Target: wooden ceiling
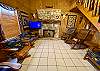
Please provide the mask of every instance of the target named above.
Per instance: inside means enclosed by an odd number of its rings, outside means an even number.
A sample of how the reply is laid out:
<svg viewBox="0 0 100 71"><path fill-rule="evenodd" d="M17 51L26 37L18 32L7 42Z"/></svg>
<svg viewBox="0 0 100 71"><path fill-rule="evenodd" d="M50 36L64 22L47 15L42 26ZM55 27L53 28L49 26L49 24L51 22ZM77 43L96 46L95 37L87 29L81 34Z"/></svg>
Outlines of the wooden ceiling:
<svg viewBox="0 0 100 71"><path fill-rule="evenodd" d="M58 9L62 9L63 12L65 12L69 10L71 6L76 0L0 0L0 2L1 2L15 8L29 13L32 13L36 11L36 9L43 9L47 7L45 6L53 6L53 8Z"/></svg>

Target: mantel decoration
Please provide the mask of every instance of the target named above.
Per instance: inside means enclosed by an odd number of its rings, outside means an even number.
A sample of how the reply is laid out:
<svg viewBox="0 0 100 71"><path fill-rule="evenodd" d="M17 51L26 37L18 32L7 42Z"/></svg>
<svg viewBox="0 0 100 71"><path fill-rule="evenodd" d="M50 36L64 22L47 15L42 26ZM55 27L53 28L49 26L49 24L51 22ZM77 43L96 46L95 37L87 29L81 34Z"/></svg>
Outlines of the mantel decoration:
<svg viewBox="0 0 100 71"><path fill-rule="evenodd" d="M53 9L47 8L49 9L39 9L37 10L38 14L38 18L44 20L60 20L61 13L61 9Z"/></svg>

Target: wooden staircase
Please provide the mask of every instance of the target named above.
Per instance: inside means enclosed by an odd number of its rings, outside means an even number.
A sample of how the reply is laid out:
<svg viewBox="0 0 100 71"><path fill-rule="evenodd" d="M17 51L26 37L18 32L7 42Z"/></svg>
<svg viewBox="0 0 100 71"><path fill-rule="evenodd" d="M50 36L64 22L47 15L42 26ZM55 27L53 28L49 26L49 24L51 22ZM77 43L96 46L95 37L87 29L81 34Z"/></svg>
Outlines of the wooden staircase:
<svg viewBox="0 0 100 71"><path fill-rule="evenodd" d="M99 32L100 30L100 24L99 26L100 23L98 23L99 17L100 16L92 16L92 11L94 10L89 11L89 9L88 8L84 8L84 7L83 3L82 5L79 3L74 3L71 8L70 10L74 9L75 8L76 8L81 11L82 15L83 13L85 17L87 17L88 20L96 27Z"/></svg>

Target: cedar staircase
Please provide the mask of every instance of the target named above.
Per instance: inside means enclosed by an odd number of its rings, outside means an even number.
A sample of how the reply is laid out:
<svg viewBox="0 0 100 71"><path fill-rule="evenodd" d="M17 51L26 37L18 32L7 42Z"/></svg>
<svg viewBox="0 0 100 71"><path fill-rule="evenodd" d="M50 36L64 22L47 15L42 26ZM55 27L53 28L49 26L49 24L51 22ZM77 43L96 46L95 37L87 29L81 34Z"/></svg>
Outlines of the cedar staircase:
<svg viewBox="0 0 100 71"><path fill-rule="evenodd" d="M80 2L75 2L70 9L70 11L76 8L81 11L82 14L84 14L85 18L86 16L88 20L96 27L99 32L100 32L100 23L97 21L100 19L98 14L98 16L92 16L92 14L93 10L90 11L87 7L85 9L84 4L78 3Z"/></svg>

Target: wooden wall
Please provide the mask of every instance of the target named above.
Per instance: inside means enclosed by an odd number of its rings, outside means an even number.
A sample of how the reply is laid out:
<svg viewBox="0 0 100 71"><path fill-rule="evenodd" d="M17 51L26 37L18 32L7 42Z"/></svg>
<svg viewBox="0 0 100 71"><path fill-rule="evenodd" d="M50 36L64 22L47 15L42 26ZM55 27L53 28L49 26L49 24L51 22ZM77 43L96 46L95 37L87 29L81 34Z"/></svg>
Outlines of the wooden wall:
<svg viewBox="0 0 100 71"><path fill-rule="evenodd" d="M0 2L2 2L17 9L20 10L24 11L28 13L32 13L36 12L37 9L42 9L47 8L44 6L53 6L54 9L62 9L63 12L69 11L69 10L72 5L76 0L0 0Z"/></svg>
<svg viewBox="0 0 100 71"><path fill-rule="evenodd" d="M39 9L45 9L47 5L48 6L53 6L54 9L61 9L62 11L62 13L66 14L66 11L67 13L70 9L72 5L76 0L2 0L0 1L8 5L17 9L17 10L21 10L30 14L31 13L36 13L36 10ZM67 19L67 15L64 19L62 18L61 22L60 31L60 35L64 32L66 31Z"/></svg>

